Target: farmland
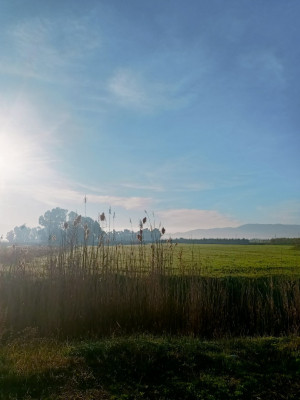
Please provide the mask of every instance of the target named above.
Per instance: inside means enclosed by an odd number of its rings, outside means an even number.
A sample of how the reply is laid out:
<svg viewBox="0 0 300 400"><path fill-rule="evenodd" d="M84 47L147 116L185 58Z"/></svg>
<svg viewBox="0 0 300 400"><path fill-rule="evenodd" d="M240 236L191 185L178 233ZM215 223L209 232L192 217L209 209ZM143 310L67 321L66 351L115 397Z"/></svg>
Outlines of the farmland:
<svg viewBox="0 0 300 400"><path fill-rule="evenodd" d="M224 245L181 245L180 248L184 255L183 257L187 265L195 263L203 275L218 277L232 276L249 277L284 275L300 276L300 249L294 246L280 245Z"/></svg>

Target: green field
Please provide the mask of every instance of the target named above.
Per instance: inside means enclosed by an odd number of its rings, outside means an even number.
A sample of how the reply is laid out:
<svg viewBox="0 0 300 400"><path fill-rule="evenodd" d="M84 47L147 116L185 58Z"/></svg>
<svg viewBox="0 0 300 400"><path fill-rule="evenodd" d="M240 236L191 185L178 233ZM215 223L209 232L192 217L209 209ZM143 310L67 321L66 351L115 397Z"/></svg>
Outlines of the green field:
<svg viewBox="0 0 300 400"><path fill-rule="evenodd" d="M180 244L176 250L177 264L180 252L182 251L183 262L186 266L195 265L201 273L207 276L257 276L284 275L300 275L300 249L294 246L278 245L208 245L204 244L198 245L184 245Z"/></svg>

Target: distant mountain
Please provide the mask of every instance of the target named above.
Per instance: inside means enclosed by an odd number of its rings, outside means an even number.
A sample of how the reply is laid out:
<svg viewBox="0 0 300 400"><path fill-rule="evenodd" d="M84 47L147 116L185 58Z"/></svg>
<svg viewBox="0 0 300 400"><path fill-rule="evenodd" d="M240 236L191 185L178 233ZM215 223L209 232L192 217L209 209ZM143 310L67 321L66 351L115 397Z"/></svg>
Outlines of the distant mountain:
<svg viewBox="0 0 300 400"><path fill-rule="evenodd" d="M191 230L186 232L179 232L170 234L171 238L199 239L206 238L217 239L215 238L224 239L222 238L231 239L243 238L248 239L269 239L277 237L278 238L286 237L287 238L300 238L300 225L267 224L246 224L235 228L231 227L224 228L202 229Z"/></svg>

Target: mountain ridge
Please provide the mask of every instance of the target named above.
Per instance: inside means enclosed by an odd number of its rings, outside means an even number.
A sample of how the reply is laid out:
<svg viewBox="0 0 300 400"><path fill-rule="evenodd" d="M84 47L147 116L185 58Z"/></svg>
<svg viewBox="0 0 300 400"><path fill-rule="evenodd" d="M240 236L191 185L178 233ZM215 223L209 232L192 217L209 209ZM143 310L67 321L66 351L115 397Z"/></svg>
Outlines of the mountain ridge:
<svg viewBox="0 0 300 400"><path fill-rule="evenodd" d="M206 229L196 229L183 232L176 232L169 235L171 238L176 239L182 238L187 239L239 239L271 239L277 237L296 238L300 237L300 225L295 224L291 225L287 224L244 224L237 227L214 228Z"/></svg>

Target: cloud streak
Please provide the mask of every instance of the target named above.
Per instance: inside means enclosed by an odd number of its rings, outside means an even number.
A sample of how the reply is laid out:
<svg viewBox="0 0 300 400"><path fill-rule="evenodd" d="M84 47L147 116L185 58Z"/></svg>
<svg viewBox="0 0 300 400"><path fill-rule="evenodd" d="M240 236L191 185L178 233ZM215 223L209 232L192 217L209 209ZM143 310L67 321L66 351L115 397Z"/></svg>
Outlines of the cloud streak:
<svg viewBox="0 0 300 400"><path fill-rule="evenodd" d="M164 187L160 185L146 185L135 183L125 183L121 184L122 187L130 189L141 190L150 191L161 192L165 191Z"/></svg>
<svg viewBox="0 0 300 400"><path fill-rule="evenodd" d="M63 181L59 185L52 183L53 184L45 185L39 185L39 187L35 189L35 198L46 205L47 205L70 204L77 205L82 204L84 196L86 195L88 203L98 204L100 205L121 207L126 210L135 210L139 209L143 210L153 203L152 199L147 197L127 196L99 195L101 194L87 194L67 186Z"/></svg>
<svg viewBox="0 0 300 400"><path fill-rule="evenodd" d="M285 75L284 65L281 59L277 56L270 50L266 49L267 50L253 53L250 52L242 54L239 58L239 62L242 68L248 72L252 71L260 81L266 83L274 85L284 86L286 82Z"/></svg>
<svg viewBox="0 0 300 400"><path fill-rule="evenodd" d="M44 17L40 18L35 17L31 19L9 27L5 32L6 40L8 44L7 49L3 48L3 55L0 64L0 70L8 74L13 74L25 77L31 77L48 81L59 81L64 84L75 80L67 72L71 69L87 59L93 53L101 48L102 42L97 31L91 32L89 28L89 21L88 17L83 17L79 19L68 17L61 18L54 21Z"/></svg>
<svg viewBox="0 0 300 400"><path fill-rule="evenodd" d="M182 232L195 229L203 229L229 227L233 227L238 226L241 224L236 220L229 216L222 214L216 210L187 209L172 209L170 210L160 211L155 214L160 218L161 222L166 228L168 232L173 233L178 232Z"/></svg>
<svg viewBox="0 0 300 400"><path fill-rule="evenodd" d="M147 79L142 73L136 70L132 69L119 68L115 72L109 79L107 83L107 88L108 94L112 102L114 102L120 106L125 108L134 109L145 112L151 112L163 109L169 109L186 106L190 100L191 95L182 91L182 87L186 84L182 81L171 84Z"/></svg>

